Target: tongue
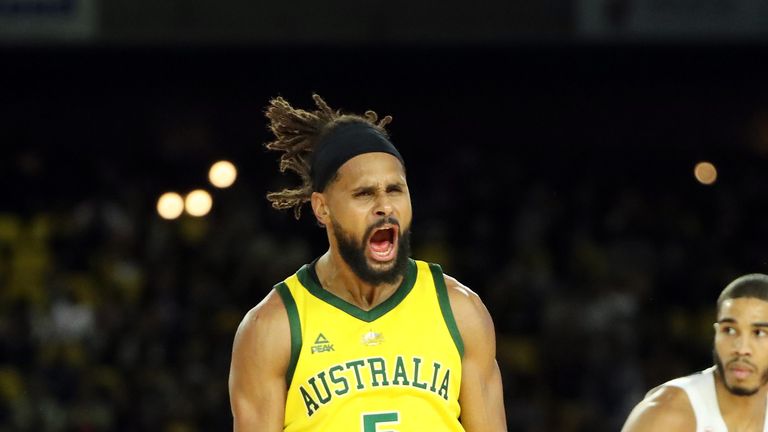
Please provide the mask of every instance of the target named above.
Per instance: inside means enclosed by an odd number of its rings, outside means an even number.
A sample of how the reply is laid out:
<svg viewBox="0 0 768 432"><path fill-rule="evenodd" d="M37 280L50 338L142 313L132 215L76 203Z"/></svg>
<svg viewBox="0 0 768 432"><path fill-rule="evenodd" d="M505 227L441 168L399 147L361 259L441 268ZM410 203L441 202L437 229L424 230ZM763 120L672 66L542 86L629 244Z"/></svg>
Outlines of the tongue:
<svg viewBox="0 0 768 432"><path fill-rule="evenodd" d="M370 244L371 244L371 249L372 249L377 252L383 252L389 249L391 243L389 240L375 241L372 240Z"/></svg>

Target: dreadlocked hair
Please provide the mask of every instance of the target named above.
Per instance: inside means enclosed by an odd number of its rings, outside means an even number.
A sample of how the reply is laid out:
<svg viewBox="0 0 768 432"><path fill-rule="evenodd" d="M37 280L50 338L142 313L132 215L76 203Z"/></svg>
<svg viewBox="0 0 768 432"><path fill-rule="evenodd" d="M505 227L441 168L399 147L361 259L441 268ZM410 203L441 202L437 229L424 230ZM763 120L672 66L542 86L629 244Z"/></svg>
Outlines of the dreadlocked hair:
<svg viewBox="0 0 768 432"><path fill-rule="evenodd" d="M300 217L302 205L310 200L313 188L310 172L310 157L317 143L339 124L351 122L367 122L386 134L384 127L392 121L392 117L388 115L379 120L376 112L368 110L362 116L355 114L342 114L339 110L334 110L317 94L312 95L317 109L310 111L294 108L283 97L276 97L270 101L266 111L266 116L270 121L269 128L276 139L265 144L267 149L285 152L279 158L279 168L281 173L291 171L299 175L302 184L295 188L287 188L277 192L269 192L266 196L274 208L280 210L292 208L296 219Z"/></svg>

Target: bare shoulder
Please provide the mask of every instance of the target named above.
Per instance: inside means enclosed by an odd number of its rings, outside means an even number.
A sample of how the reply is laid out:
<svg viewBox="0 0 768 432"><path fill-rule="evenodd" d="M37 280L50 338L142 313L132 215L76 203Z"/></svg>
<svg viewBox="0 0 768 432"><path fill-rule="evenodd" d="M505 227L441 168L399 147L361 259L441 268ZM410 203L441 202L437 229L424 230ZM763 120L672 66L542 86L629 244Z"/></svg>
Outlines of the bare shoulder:
<svg viewBox="0 0 768 432"><path fill-rule="evenodd" d="M462 298L467 300L471 299L474 301L479 301L479 296L467 286L463 284L455 278L446 274L443 274L444 279L448 292L451 297L459 297L460 302Z"/></svg>
<svg viewBox="0 0 768 432"><path fill-rule="evenodd" d="M253 327L257 327L265 321L281 320L285 319L287 323L287 316L284 304L279 294L273 288L262 301L247 312L240 324L238 331L242 330L247 331Z"/></svg>
<svg viewBox="0 0 768 432"><path fill-rule="evenodd" d="M650 392L648 396L635 407L629 416L621 432L647 432L665 430L684 432L694 432L696 428L696 420L687 395L682 388L671 386L662 386Z"/></svg>
<svg viewBox="0 0 768 432"><path fill-rule="evenodd" d="M284 325L288 327L288 316L283 302L279 294L273 289L269 293L262 301L247 312L239 324L236 335L236 339L249 338L265 331L270 330L274 330Z"/></svg>
<svg viewBox="0 0 768 432"><path fill-rule="evenodd" d="M283 302L279 294L273 289L260 303L249 310L239 324L235 337L233 355L241 355L246 357L257 356L270 351L277 356L263 356L277 361L284 357L287 364L287 357L280 354L288 354L290 346L290 330L288 316Z"/></svg>
<svg viewBox="0 0 768 432"><path fill-rule="evenodd" d="M462 335L464 339L482 334L488 334L493 335L493 322L489 313L478 294L451 276L443 274L453 314Z"/></svg>

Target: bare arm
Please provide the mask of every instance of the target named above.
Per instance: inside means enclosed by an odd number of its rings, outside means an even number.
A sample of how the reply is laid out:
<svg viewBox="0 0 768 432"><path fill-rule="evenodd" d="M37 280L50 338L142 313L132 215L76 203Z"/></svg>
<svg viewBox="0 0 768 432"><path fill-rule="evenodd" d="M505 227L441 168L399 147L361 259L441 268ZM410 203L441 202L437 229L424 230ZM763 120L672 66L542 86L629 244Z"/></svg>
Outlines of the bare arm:
<svg viewBox="0 0 768 432"><path fill-rule="evenodd" d="M230 402L234 420L234 432L277 432L283 430L285 401L287 392L285 376L290 357L290 330L286 311L280 296L273 290L263 301L248 312L240 324L235 336L229 378L229 388Z"/></svg>
<svg viewBox="0 0 768 432"><path fill-rule="evenodd" d="M696 419L685 391L677 387L665 386L652 392L632 410L621 432L655 432L659 431L696 432Z"/></svg>
<svg viewBox="0 0 768 432"><path fill-rule="evenodd" d="M506 431L506 419L503 400L503 392L500 371L495 357L496 351L495 333L492 319L478 295L446 274L445 279L451 305L464 345L464 356L462 360L462 376L459 400L461 408L461 422L467 432L493 432Z"/></svg>

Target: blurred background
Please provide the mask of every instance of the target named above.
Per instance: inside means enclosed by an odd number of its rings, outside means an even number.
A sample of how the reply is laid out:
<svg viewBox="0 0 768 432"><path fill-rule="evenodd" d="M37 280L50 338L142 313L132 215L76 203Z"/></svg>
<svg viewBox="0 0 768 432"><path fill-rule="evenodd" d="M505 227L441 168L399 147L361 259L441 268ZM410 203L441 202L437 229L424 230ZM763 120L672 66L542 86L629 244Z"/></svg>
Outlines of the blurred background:
<svg viewBox="0 0 768 432"><path fill-rule="evenodd" d="M768 195L768 3L760 0L550 0L534 2L346 2L256 2L240 0L0 0L0 411L0 431L152 431L179 432L232 430L227 385L232 338L239 320L276 283L326 250L325 234L306 214L299 220L270 208L264 193L299 181L277 173L277 157L261 145L270 138L262 111L271 97L281 95L299 107L312 108L311 92L318 92L336 109L394 115L390 134L406 159L415 214L413 229L414 257L434 261L481 295L495 320L510 431L616 431L648 388L710 365L715 299L727 282L746 272L768 272L766 205ZM230 161L214 178L220 188L209 182L210 169L216 161Z"/></svg>

